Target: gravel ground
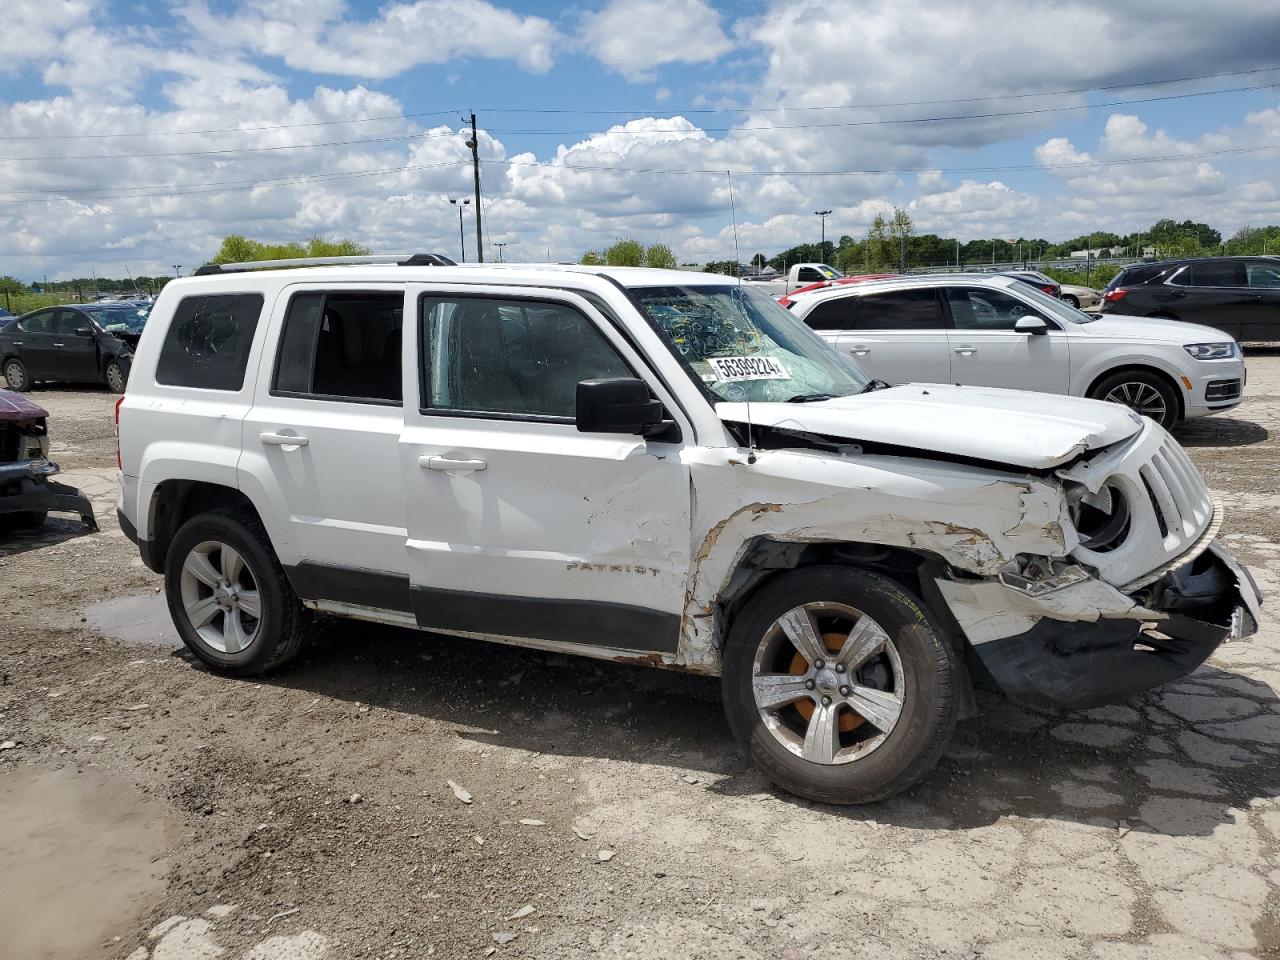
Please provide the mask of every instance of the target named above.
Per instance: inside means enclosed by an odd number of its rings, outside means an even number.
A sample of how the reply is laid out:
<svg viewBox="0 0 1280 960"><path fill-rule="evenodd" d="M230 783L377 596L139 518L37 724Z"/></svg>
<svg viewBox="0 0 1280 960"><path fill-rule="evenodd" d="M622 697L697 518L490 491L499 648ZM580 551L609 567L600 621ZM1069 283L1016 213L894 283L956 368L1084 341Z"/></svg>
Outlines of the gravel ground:
<svg viewBox="0 0 1280 960"><path fill-rule="evenodd" d="M216 678L185 657L164 614L158 578L145 569L115 525L112 396L46 389L32 396L52 411L53 448L67 479L94 495L103 532L88 537L70 520L0 545L0 747L0 812L0 952L27 960L294 960L445 957L650 958L946 957L1149 958L1280 956L1280 630L1269 612L1258 637L1226 647L1191 678L1126 704L1067 716L1028 712L984 696L982 717L964 723L938 771L908 794L872 807L836 809L775 793L732 748L712 681L348 622L320 621L297 665L256 682ZM1192 423L1180 436L1228 509L1224 538L1271 595L1280 576L1280 496L1276 432L1280 425L1280 353L1253 354L1246 402L1233 413Z"/></svg>

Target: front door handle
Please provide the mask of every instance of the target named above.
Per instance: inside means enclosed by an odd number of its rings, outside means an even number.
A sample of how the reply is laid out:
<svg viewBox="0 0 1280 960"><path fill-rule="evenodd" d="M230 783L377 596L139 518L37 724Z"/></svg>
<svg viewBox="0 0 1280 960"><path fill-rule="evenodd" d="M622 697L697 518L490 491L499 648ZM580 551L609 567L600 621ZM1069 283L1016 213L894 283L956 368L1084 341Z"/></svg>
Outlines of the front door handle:
<svg viewBox="0 0 1280 960"><path fill-rule="evenodd" d="M964 356L972 356L977 352L975 347L971 345L962 345L955 348L954 352L959 355Z"/></svg>
<svg viewBox="0 0 1280 960"><path fill-rule="evenodd" d="M260 439L263 444L271 446L288 447L303 447L309 445L309 438L302 436L265 432L260 434Z"/></svg>
<svg viewBox="0 0 1280 960"><path fill-rule="evenodd" d="M475 471L487 469L487 461L478 459L453 459L435 456L419 456L419 465L425 469L432 470L450 472Z"/></svg>
<svg viewBox="0 0 1280 960"><path fill-rule="evenodd" d="M57 348L61 348L64 347L64 343L60 342L56 342L52 345Z"/></svg>
<svg viewBox="0 0 1280 960"><path fill-rule="evenodd" d="M870 347L858 344L850 348L848 352L855 356L867 356L870 352Z"/></svg>

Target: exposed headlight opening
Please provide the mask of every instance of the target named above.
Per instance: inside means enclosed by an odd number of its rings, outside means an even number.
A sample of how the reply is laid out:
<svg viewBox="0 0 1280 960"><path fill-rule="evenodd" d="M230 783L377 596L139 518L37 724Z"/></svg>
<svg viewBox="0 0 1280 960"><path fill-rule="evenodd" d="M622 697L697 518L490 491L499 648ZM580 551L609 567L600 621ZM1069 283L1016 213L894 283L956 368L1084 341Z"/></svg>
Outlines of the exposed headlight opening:
<svg viewBox="0 0 1280 960"><path fill-rule="evenodd" d="M1130 529L1131 513L1129 502L1122 490L1109 480L1095 494L1078 487L1077 496L1069 496L1069 507L1071 518L1083 547L1096 553L1104 553L1116 549L1126 540Z"/></svg>
<svg viewBox="0 0 1280 960"><path fill-rule="evenodd" d="M1022 554L1000 571L997 578L1005 585L1034 597L1046 595L1092 578L1092 574L1080 565L1058 558Z"/></svg>
<svg viewBox="0 0 1280 960"><path fill-rule="evenodd" d="M1226 342L1185 344L1184 349L1194 358L1200 360L1231 359L1238 355L1238 348L1235 340Z"/></svg>

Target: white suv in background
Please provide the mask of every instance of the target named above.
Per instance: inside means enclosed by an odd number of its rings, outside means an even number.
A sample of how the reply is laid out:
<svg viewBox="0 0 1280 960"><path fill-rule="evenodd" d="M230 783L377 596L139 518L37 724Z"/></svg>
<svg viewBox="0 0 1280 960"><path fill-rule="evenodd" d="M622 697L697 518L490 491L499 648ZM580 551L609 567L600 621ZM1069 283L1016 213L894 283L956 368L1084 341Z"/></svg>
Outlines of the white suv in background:
<svg viewBox="0 0 1280 960"><path fill-rule="evenodd" d="M1210 327L1170 321L1084 313L1018 280L1001 276L958 274L893 278L817 291L793 297L792 311L871 376L892 384L931 383L1003 387L1102 399L1122 403L1170 428L1182 420L1230 409L1241 402L1246 373L1240 346L1228 335Z"/></svg>
<svg viewBox="0 0 1280 960"><path fill-rule="evenodd" d="M974 711L970 668L1020 700L1052 707L1096 707L1189 673L1223 641L1255 631L1259 597L1247 574L1214 540L1222 516L1193 464L1160 426L1119 406L1087 400L945 386L879 388L764 292L724 277L663 270L454 265L429 254L392 262L286 269L209 268L166 285L144 331L118 413L120 524L150 568L164 574L169 609L186 646L215 671L246 676L283 664L300 649L304 609L492 641L492 667L473 682L505 675L503 643L720 676L728 724L764 772L784 788L827 803L878 800L919 781L939 758L958 719Z"/></svg>

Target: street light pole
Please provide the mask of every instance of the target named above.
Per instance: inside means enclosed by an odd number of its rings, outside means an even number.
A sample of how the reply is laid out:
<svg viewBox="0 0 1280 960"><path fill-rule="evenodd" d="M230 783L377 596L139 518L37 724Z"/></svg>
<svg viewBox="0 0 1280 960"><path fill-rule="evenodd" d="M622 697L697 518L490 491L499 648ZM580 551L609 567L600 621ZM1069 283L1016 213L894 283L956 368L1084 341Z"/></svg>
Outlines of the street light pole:
<svg viewBox="0 0 1280 960"><path fill-rule="evenodd" d="M181 265L174 264L176 265L171 265L175 273L175 278L180 277L180 273Z"/></svg>
<svg viewBox="0 0 1280 960"><path fill-rule="evenodd" d="M505 246L509 245L510 241L504 242L494 242L494 246L498 248L499 262L500 263L504 262L503 249Z"/></svg>
<svg viewBox="0 0 1280 960"><path fill-rule="evenodd" d="M466 198L462 198L456 199L450 198L449 202L457 207L459 219L459 233L461 253L461 258L460 262L465 262L465 242L463 226L463 207L470 204L470 200Z"/></svg>
<svg viewBox="0 0 1280 960"><path fill-rule="evenodd" d="M825 220L832 213L831 209L815 211L815 215L820 216L821 226L820 256L825 260Z"/></svg>

